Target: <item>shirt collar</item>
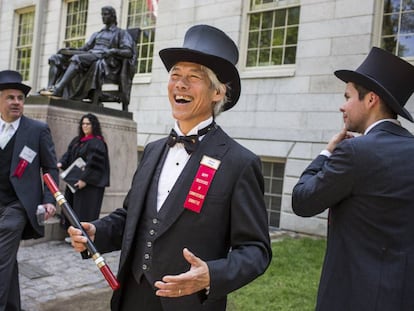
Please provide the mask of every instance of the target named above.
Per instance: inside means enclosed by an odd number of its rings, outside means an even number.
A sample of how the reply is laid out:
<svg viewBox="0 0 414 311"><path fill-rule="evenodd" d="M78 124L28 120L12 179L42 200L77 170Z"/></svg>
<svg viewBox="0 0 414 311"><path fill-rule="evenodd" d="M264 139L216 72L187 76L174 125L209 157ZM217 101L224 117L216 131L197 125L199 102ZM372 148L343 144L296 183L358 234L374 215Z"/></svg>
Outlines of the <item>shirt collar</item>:
<svg viewBox="0 0 414 311"><path fill-rule="evenodd" d="M365 130L364 135L368 134L369 131L377 125L383 122L387 122L385 121L391 122L400 126L401 125L399 121L395 119L382 119L378 121L377 121L372 124Z"/></svg>
<svg viewBox="0 0 414 311"><path fill-rule="evenodd" d="M213 117L211 117L201 122L196 126L189 131L186 136L193 135L197 135L199 130L204 128L213 122ZM178 125L178 121L175 121L175 123L174 128L178 135L180 136L184 136Z"/></svg>
<svg viewBox="0 0 414 311"><path fill-rule="evenodd" d="M19 118L9 124L13 125L12 126L12 128L16 130L19 126L21 118L20 116ZM4 124L9 122L5 122L0 116L0 129L3 125Z"/></svg>

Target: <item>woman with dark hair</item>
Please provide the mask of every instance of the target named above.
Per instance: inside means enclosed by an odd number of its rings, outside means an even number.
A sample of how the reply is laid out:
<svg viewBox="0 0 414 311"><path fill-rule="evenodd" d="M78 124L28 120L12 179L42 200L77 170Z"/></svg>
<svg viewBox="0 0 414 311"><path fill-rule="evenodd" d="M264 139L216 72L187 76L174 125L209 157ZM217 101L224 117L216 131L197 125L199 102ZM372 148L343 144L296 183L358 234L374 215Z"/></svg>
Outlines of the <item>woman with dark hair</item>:
<svg viewBox="0 0 414 311"><path fill-rule="evenodd" d="M57 165L60 169L64 170L72 164L79 157L83 159L86 165L79 180L74 185L76 190L73 194L69 187L67 187L65 193L66 198L81 221L91 221L99 218L105 187L109 186L110 166L107 145L102 134L100 123L98 119L95 115L89 113L81 117L79 124L78 134L70 143L67 150L58 162ZM68 227L69 223L64 225Z"/></svg>

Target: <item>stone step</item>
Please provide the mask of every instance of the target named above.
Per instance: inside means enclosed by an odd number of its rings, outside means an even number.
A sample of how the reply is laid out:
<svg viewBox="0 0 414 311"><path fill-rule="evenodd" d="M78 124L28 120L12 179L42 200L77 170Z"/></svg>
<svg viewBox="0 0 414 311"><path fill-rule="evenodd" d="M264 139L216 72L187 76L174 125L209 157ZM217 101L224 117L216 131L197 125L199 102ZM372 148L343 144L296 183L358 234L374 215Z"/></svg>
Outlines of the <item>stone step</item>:
<svg viewBox="0 0 414 311"><path fill-rule="evenodd" d="M62 311L85 310L104 311L108 311L110 308L110 300L112 295L112 291L108 286L103 288L86 290L81 292L73 292L67 291L67 297L60 297L57 299L48 301L40 304L39 311L55 311L57 310Z"/></svg>

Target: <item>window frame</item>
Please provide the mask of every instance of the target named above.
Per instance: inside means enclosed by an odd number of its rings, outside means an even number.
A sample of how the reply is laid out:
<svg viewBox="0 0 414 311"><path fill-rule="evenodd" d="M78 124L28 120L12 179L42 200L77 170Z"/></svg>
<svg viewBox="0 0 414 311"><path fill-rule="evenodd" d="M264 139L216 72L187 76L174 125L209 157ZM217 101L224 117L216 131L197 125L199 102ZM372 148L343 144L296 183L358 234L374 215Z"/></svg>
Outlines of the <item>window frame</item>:
<svg viewBox="0 0 414 311"><path fill-rule="evenodd" d="M286 165L286 161L277 158L269 157L261 157L262 167L262 172L265 183L264 182L265 187L264 192L264 198L266 206L266 211L268 219L268 224L269 228L280 228L282 210L283 192L285 180ZM277 165L281 165L283 170L281 176L273 176L273 172L274 168L272 170L272 174L267 176L264 170L264 164L271 164L272 166ZM269 186L272 181L277 180L281 182L281 186L280 193L272 193L271 191L272 187L270 185L269 189L266 189L266 180L270 178ZM279 207L278 205L278 210L272 210L272 206L268 206L269 200L274 197L280 198ZM277 226L271 223L272 216L271 213L275 213L278 214L278 222Z"/></svg>
<svg viewBox="0 0 414 311"><path fill-rule="evenodd" d="M385 0L381 0L381 1L376 2L375 13L376 18L374 20L374 28L375 30L373 36L373 42L376 42L376 46L381 47L382 47L382 36L383 30L384 10ZM401 57L411 63L414 63L414 52L412 56L405 57ZM399 32L395 35L399 37Z"/></svg>
<svg viewBox="0 0 414 311"><path fill-rule="evenodd" d="M249 29L249 14L267 11L273 11L293 7L300 7L300 0L277 0L273 3L263 4L260 9L250 9L251 0L244 0L243 6L242 21L243 26L240 47L239 66L241 78L252 78L275 77L287 77L294 76L296 69L296 64L268 66L247 67L246 64L248 45ZM299 20L299 29L300 27L300 18ZM299 40L298 39L297 45L298 47Z"/></svg>
<svg viewBox="0 0 414 311"><path fill-rule="evenodd" d="M24 81L30 81L33 76L33 65L34 67L33 61L35 58L35 54L36 50L34 45L36 41L36 7L35 5L15 10L15 31L13 47L13 55L12 59L13 67L17 71L21 73ZM32 21L33 22L31 30L30 56L29 58L29 66L25 68L25 72L22 72L22 68L18 68L19 59L20 59L18 55L20 50L29 45L19 45L19 39L21 35L20 32L20 21L23 14L33 14ZM25 75L27 70L27 76Z"/></svg>
<svg viewBox="0 0 414 311"><path fill-rule="evenodd" d="M62 33L60 45L62 47L80 47L84 45L86 43L87 39L88 18L90 6L89 5L89 0L83 0L87 2L85 25L85 27L83 37L83 44L79 46L67 45L67 43L72 42L76 40L78 41L82 40L82 36L77 37L76 39L72 38L68 39L67 37L66 39L66 30L68 26L67 22L68 22L69 5L72 3L82 1L80 0L66 0L63 7L64 11L62 17Z"/></svg>
<svg viewBox="0 0 414 311"><path fill-rule="evenodd" d="M134 84L141 83L147 83L151 82L152 73L154 61L154 55L155 41L157 21L157 16L155 16L155 22L150 26L146 27L136 24L130 24L131 15L129 11L130 4L131 0L128 0L123 7L123 20L125 20L125 28L132 28L139 27L141 30L139 41L137 45L137 54L138 59L137 70L139 69L140 63L142 59L140 52L140 48L142 48L142 43L144 39L145 30L149 29L153 29L153 41L148 45L152 45L152 53L150 53L151 57L151 64L149 67L149 71L141 73L137 71L134 76L133 82ZM149 59L148 55L143 59ZM144 60L147 62L150 60ZM149 12L151 11L146 11ZM151 46L150 49L151 51Z"/></svg>

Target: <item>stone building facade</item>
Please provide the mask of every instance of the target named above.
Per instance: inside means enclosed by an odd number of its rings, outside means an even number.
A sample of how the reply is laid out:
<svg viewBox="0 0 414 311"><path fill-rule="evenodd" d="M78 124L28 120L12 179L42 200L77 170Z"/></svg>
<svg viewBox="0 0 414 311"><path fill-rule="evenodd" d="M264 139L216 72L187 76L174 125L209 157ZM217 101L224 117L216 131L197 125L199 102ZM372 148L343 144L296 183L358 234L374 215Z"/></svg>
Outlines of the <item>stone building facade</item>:
<svg viewBox="0 0 414 311"><path fill-rule="evenodd" d="M344 83L334 77L333 72L338 69L355 69L365 57L372 46L381 46L388 42L386 35L390 35L386 20L397 21L396 25L409 24L404 27L391 30L404 48L397 52L409 61L414 61L414 45L410 40L411 26L404 17L412 14L413 5L399 6L400 1L378 0L145 0L138 1L126 0L89 1L83 0L20 0L10 1L0 0L0 69L20 69L19 55L19 27L22 14L33 11L32 37L27 79L36 91L47 84L48 68L48 57L64 45L68 15L77 2L87 1L87 16L83 35L85 39L102 27L100 8L105 5L113 5L118 13L118 24L124 28L135 26L142 27L140 72L135 75L129 110L137 124L137 151L141 152L147 143L166 135L173 124L167 97L167 83L168 75L158 56L158 51L163 48L181 45L186 29L195 24L210 24L222 29L233 38L240 48L239 70L242 80L242 91L240 100L234 108L220 115L217 121L230 135L261 157L266 181L266 201L268 205L270 226L324 236L326 229L326 213L308 219L295 216L291 210L291 190L304 168L322 149L331 136L342 128L342 117L338 109L343 100ZM409 111L414 112L414 102L412 98L407 105ZM414 126L401 119L402 124L414 132ZM119 104L107 104L117 110ZM408 33L404 38L398 36Z"/></svg>

